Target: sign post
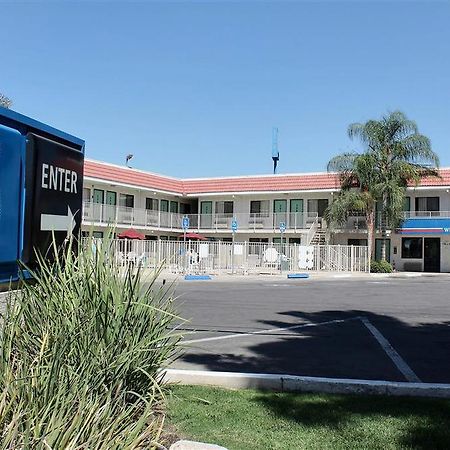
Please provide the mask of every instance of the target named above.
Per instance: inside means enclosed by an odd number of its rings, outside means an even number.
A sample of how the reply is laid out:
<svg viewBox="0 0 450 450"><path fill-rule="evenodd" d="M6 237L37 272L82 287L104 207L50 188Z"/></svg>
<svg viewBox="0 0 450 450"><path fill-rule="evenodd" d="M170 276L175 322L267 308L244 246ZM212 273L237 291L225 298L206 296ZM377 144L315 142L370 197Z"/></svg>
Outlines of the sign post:
<svg viewBox="0 0 450 450"><path fill-rule="evenodd" d="M233 218L231 222L232 236L232 247L231 258L232 274L234 274L234 257L235 239L235 235L238 228L238 223L236 219L237 218Z"/></svg>
<svg viewBox="0 0 450 450"><path fill-rule="evenodd" d="M187 270L187 257L186 238L187 231L189 228L190 224L190 220L188 216L184 216L182 219L182 226L184 233L184 240L183 238L184 246L183 244L184 251L184 272L188 271Z"/></svg>
<svg viewBox="0 0 450 450"><path fill-rule="evenodd" d="M280 274L282 274L283 266L283 256L286 257L283 252L283 235L286 230L286 223L284 222L280 222L279 226L280 232L280 243L281 241L280 250Z"/></svg>

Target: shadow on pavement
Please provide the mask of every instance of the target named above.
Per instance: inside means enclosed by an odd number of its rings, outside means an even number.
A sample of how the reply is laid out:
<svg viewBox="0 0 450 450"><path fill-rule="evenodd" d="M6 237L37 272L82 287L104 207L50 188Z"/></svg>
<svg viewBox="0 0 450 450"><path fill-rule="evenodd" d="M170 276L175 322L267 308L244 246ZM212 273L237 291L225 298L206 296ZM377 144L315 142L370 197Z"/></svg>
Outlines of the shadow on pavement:
<svg viewBox="0 0 450 450"><path fill-rule="evenodd" d="M195 367L211 370L239 372L278 373L297 375L396 381L405 381L404 377L391 360L374 337L360 320L350 320L345 322L291 330L273 335L262 335L205 342L194 344L180 358L181 366L184 362L191 368ZM319 323L337 319L351 319L357 317L366 317L390 343L402 358L423 382L450 383L450 322L409 324L392 317L359 310L342 311L331 310L309 313L291 310L276 313L286 320L260 321L269 328L288 327L293 325L292 318L297 318L299 324L305 322Z"/></svg>

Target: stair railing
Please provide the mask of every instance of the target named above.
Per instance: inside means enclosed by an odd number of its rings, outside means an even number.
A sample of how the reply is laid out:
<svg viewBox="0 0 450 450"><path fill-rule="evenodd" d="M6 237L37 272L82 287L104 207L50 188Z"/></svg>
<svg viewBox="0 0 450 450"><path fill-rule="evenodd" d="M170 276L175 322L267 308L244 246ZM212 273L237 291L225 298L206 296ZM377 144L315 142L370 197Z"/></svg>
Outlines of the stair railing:
<svg viewBox="0 0 450 450"><path fill-rule="evenodd" d="M310 229L308 230L307 237L306 239L307 245L310 245L317 231L319 223L319 220L317 216L314 221L311 225Z"/></svg>

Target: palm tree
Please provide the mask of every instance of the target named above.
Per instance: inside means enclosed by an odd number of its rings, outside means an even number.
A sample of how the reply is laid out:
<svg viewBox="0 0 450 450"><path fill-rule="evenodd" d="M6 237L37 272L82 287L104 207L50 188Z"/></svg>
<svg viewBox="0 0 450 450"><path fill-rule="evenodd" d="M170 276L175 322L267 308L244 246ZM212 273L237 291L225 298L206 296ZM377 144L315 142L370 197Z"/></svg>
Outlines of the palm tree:
<svg viewBox="0 0 450 450"><path fill-rule="evenodd" d="M330 205L328 215L330 222L342 222L354 210L361 211L366 215L368 231L369 254L372 255L373 241L377 201L380 207L380 217L376 218L382 233L381 260L386 260L386 238L388 228L396 229L403 218L407 184L418 184L423 177L438 176L439 158L431 149L430 139L420 134L416 123L408 119L404 113L397 111L384 116L379 120L370 120L365 123L354 123L349 126L348 134L351 139L358 138L366 148L363 153L347 153L335 157L328 163L328 170L338 172L341 183L341 192L336 199L337 205ZM360 200L369 198L371 200L361 204Z"/></svg>
<svg viewBox="0 0 450 450"><path fill-rule="evenodd" d="M335 224L343 224L349 216L356 212L361 213L365 216L368 233L368 247L369 255L372 255L372 247L374 232L376 204L377 197L372 188L375 183L373 169L374 160L373 155L367 154L345 153L335 157L328 163L328 171L337 172L339 176L341 186L341 190L327 209L325 213L325 217L332 227Z"/></svg>
<svg viewBox="0 0 450 450"><path fill-rule="evenodd" d="M0 106L4 107L5 108L10 108L12 104L12 101L7 97L0 92Z"/></svg>

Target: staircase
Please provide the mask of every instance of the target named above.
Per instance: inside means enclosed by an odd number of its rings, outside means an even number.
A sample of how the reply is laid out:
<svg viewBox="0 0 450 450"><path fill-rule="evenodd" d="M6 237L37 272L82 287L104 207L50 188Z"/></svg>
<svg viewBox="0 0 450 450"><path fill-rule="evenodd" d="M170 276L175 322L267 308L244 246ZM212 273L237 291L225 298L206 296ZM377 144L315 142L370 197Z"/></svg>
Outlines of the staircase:
<svg viewBox="0 0 450 450"><path fill-rule="evenodd" d="M318 228L315 233L309 245L326 245L326 235L327 233L325 229L319 228Z"/></svg>

